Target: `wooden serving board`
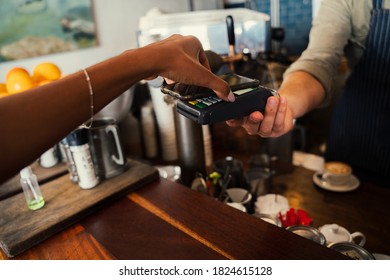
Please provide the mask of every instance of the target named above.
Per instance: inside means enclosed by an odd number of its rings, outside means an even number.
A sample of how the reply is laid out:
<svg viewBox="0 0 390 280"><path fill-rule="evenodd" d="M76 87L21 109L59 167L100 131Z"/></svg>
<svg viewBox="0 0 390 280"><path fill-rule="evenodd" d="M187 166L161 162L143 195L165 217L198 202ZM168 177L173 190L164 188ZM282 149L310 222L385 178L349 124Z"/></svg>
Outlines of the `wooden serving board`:
<svg viewBox="0 0 390 280"><path fill-rule="evenodd" d="M23 193L17 194L0 202L0 246L8 257L14 257L58 232L73 224L112 201L128 193L137 189L159 177L158 171L154 167L134 161L129 160L129 169L125 172L111 179L100 182L96 187L86 190L81 189L78 185L72 184L67 174L41 186L42 194L45 200L45 204L43 208L33 211L28 209L26 203Z"/></svg>
<svg viewBox="0 0 390 280"><path fill-rule="evenodd" d="M39 165L38 161L36 161L30 165L34 174L37 176L37 179L40 184L44 184L45 183L61 176L68 172L66 164L67 163L61 162L50 168L44 168ZM19 174L0 185L0 200L2 200L12 196L18 193L22 192L22 188L20 184L20 178Z"/></svg>

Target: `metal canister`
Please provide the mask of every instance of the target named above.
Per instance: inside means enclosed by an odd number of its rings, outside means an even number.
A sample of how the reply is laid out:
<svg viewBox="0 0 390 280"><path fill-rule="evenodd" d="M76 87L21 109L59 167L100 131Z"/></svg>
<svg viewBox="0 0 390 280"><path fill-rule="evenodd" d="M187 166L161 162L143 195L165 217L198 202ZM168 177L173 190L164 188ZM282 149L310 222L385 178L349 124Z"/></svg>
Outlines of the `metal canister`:
<svg viewBox="0 0 390 280"><path fill-rule="evenodd" d="M324 235L317 229L313 227L304 225L295 225L293 226L287 227L286 230L290 231L296 234L313 241L322 245L326 245L326 239Z"/></svg>
<svg viewBox="0 0 390 280"><path fill-rule="evenodd" d="M72 155L77 172L78 176L78 184L81 188L85 189L89 189L96 186L99 182L99 179L96 174L92 160L89 144L88 134L88 130L83 128L79 128L70 133L66 138Z"/></svg>
<svg viewBox="0 0 390 280"><path fill-rule="evenodd" d="M362 247L354 243L350 242L337 242L333 243L329 243L328 247L341 253L353 259L358 260L375 260L375 258L372 254Z"/></svg>
<svg viewBox="0 0 390 280"><path fill-rule="evenodd" d="M77 168L74 161L72 154L72 153L70 150L69 144L67 138L65 138L61 140L60 145L63 148L64 152L65 159L68 169L70 179L72 183L77 184L79 179L78 177Z"/></svg>

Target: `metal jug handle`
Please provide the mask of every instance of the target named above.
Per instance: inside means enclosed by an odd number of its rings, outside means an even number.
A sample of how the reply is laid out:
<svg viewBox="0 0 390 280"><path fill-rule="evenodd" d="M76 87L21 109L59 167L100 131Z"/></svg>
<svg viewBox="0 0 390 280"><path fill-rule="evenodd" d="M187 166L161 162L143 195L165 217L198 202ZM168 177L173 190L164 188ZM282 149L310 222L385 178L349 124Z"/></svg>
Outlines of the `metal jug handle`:
<svg viewBox="0 0 390 280"><path fill-rule="evenodd" d="M111 156L112 160L117 164L120 165L124 165L125 163L124 158L121 147L117 130L114 125L110 125L105 128L105 132L108 134L110 132L112 133L114 137L117 150L119 158L114 155Z"/></svg>

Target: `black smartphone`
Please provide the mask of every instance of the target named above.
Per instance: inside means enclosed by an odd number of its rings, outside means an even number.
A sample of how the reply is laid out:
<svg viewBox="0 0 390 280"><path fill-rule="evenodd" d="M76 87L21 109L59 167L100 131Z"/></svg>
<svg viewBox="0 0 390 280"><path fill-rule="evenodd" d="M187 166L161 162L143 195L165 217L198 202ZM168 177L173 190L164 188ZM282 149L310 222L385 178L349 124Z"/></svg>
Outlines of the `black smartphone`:
<svg viewBox="0 0 390 280"><path fill-rule="evenodd" d="M164 93L174 97L175 99L184 100L197 100L195 99L211 96L216 96L216 94L209 88L192 85L189 85L181 83L177 83L167 84L165 81L160 90ZM257 79L253 79L235 74L225 74L218 76L227 82L233 92L237 90L248 88L254 88L260 85L260 83Z"/></svg>

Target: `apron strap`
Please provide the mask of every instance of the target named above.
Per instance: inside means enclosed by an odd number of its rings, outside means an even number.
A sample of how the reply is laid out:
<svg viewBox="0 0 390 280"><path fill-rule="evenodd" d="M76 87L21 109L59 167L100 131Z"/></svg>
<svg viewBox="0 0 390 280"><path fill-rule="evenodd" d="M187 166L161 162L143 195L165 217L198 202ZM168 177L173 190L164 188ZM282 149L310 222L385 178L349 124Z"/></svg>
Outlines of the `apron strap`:
<svg viewBox="0 0 390 280"><path fill-rule="evenodd" d="M382 0L373 0L373 8L374 10L378 10L383 9L383 4Z"/></svg>

